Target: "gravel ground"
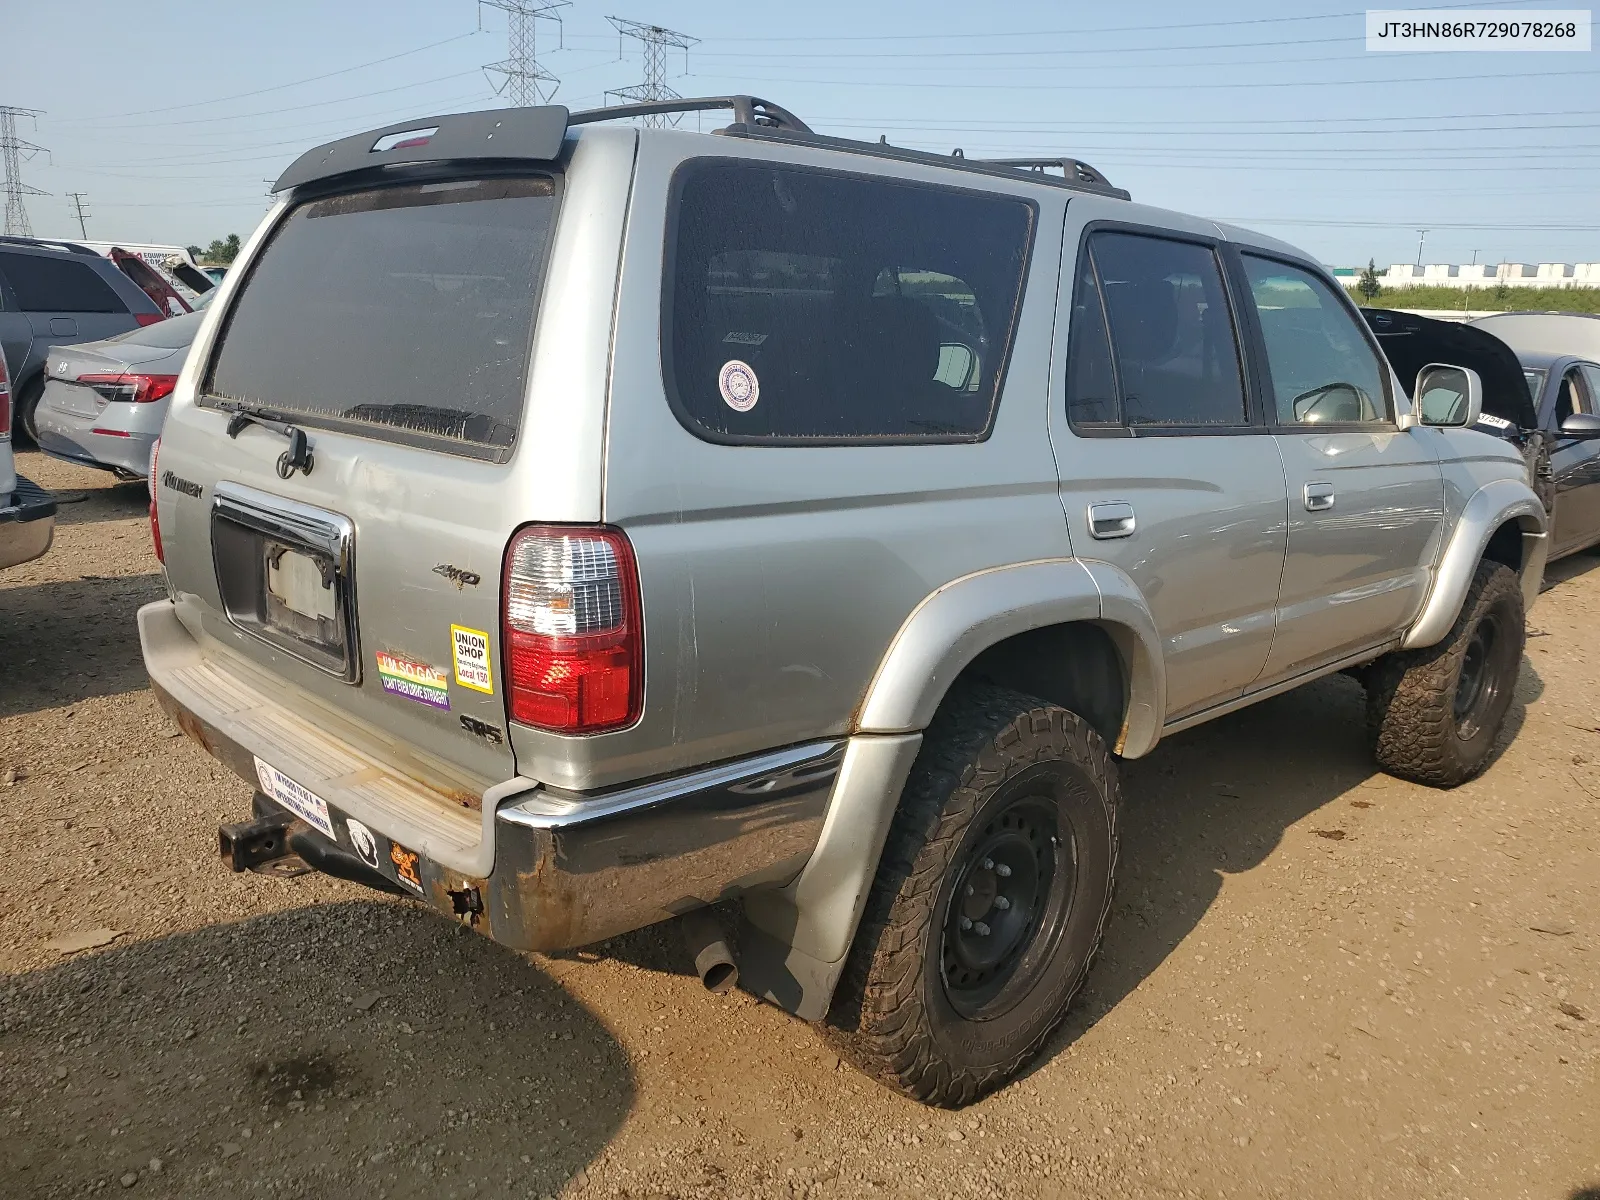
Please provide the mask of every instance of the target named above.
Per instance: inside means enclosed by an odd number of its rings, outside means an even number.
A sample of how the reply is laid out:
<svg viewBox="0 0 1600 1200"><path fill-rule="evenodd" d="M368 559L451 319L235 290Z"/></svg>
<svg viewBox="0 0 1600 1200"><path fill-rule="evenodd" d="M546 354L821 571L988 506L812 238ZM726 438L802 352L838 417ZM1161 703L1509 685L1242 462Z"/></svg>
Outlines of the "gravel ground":
<svg viewBox="0 0 1600 1200"><path fill-rule="evenodd" d="M964 1113L922 1110L842 1067L807 1026L746 996L711 997L691 978L672 929L650 930L568 957L515 956L411 904L318 876L284 879L227 873L216 860L215 825L247 814L249 789L172 730L145 689L131 614L161 591L143 517L144 490L24 453L19 467L64 498L52 552L0 576L0 1197L58 1197L105 1191L155 1197L843 1196L1384 1196L1594 1199L1600 1190L1600 739L1599 558L1559 563L1537 611L1504 751L1483 778L1452 793L1430 791L1375 775L1363 747L1360 692L1348 679L1327 680L1175 738L1127 769L1123 882L1103 957L1073 1015L1029 1076ZM106 944L72 952L50 943L72 933Z"/></svg>

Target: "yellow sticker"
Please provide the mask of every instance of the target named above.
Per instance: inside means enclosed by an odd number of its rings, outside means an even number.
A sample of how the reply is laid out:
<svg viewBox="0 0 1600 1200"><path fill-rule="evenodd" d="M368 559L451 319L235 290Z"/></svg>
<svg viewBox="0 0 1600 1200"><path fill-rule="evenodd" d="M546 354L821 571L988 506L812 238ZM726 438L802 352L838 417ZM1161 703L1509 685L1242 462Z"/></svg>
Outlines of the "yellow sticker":
<svg viewBox="0 0 1600 1200"><path fill-rule="evenodd" d="M455 681L460 686L493 695L492 671L490 661L489 637L487 633L453 624L451 630Z"/></svg>

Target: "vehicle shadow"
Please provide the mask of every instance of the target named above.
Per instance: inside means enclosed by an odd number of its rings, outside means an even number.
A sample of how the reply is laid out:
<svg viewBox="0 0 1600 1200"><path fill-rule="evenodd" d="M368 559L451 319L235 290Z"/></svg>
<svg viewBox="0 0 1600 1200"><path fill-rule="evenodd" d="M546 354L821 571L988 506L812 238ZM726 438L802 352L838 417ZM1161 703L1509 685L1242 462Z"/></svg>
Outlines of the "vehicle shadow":
<svg viewBox="0 0 1600 1200"><path fill-rule="evenodd" d="M1600 565L1600 548L1594 548L1569 555L1547 566L1541 593L1582 576Z"/></svg>
<svg viewBox="0 0 1600 1200"><path fill-rule="evenodd" d="M133 616L138 607L165 594L158 573L130 576L98 577L0 589L0 717L71 704L93 697L123 694L145 688L147 681Z"/></svg>
<svg viewBox="0 0 1600 1200"><path fill-rule="evenodd" d="M314 906L128 945L0 981L0 1116L7 1118L0 1195L21 1198L134 1186L143 1197L236 1197L242 1188L308 1196L542 1195L559 1192L615 1136L632 1104L636 1086L625 1053L600 1023L536 965L429 913L377 900Z"/></svg>
<svg viewBox="0 0 1600 1200"><path fill-rule="evenodd" d="M149 495L147 484L142 480L119 482L110 474L105 474L102 487L64 488L53 491L57 501L56 522L58 526L71 526L106 521L148 517Z"/></svg>
<svg viewBox="0 0 1600 1200"><path fill-rule="evenodd" d="M1071 1013L1038 1061L1041 1065L1089 1029L1155 971L1200 922L1219 894L1225 877L1258 867L1282 842L1288 829L1316 813L1314 833L1335 844L1356 838L1349 808L1334 803L1379 772L1372 759L1365 734L1365 692L1354 679L1334 675L1165 740L1146 758L1121 764L1124 802L1118 891L1099 959ZM1545 683L1525 656L1506 723L1491 754L1490 771L1525 723L1527 706L1542 697ZM1404 803L1409 785L1395 782L1392 789L1395 803ZM1382 793L1362 798L1365 804L1387 802Z"/></svg>

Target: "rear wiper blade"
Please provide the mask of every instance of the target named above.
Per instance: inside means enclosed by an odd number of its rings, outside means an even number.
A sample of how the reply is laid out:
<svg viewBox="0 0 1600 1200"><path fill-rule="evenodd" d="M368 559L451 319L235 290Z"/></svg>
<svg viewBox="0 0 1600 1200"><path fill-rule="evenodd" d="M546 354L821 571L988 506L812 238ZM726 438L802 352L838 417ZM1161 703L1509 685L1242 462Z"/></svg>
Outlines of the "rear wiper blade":
<svg viewBox="0 0 1600 1200"><path fill-rule="evenodd" d="M271 409L235 401L216 401L215 408L232 414L225 430L230 439L236 439L241 431L252 423L286 437L290 446L278 459L276 469L279 477L287 480L297 471L309 475L314 465L312 446L304 430L298 426L283 420Z"/></svg>

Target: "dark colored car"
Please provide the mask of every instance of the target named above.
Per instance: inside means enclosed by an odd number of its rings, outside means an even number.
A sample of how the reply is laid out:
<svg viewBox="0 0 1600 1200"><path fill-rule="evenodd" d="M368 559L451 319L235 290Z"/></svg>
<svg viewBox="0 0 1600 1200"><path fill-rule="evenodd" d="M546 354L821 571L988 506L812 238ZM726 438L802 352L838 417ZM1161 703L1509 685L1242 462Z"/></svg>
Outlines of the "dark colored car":
<svg viewBox="0 0 1600 1200"><path fill-rule="evenodd" d="M114 262L81 245L26 238L0 237L0 344L9 372L14 403L13 427L35 439L34 410L42 391L48 355L54 347L96 341L165 319L166 314Z"/></svg>

